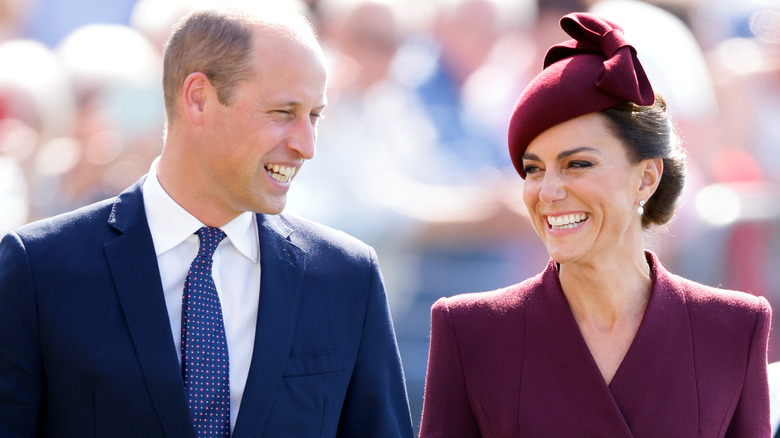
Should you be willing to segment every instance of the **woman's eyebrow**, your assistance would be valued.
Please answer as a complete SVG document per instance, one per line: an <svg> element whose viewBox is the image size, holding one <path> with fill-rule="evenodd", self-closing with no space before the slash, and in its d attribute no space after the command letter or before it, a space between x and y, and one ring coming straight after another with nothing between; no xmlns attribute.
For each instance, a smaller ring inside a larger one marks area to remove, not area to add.
<svg viewBox="0 0 780 438"><path fill-rule="evenodd" d="M557 156L557 160L562 160L567 158L573 155L578 153L587 151L591 152L600 153L598 149L591 147L586 146L582 146L569 150L560 152ZM527 153L522 156L522 160L541 161L539 157L535 154L531 153Z"/></svg>

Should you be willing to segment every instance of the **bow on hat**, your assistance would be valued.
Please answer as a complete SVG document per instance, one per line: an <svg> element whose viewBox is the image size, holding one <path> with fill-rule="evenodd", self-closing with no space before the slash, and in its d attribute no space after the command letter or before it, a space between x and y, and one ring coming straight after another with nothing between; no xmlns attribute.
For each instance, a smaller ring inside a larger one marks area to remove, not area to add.
<svg viewBox="0 0 780 438"><path fill-rule="evenodd" d="M591 53L600 54L604 57L603 68L596 79L595 86L609 93L640 105L651 105L654 101L654 94L650 83L636 55L636 49L625 40L623 30L620 26L590 14L578 14L574 13L563 17L560 22L562 29L574 39L553 46L548 50L544 62L545 68L558 61L582 53Z"/></svg>
<svg viewBox="0 0 780 438"><path fill-rule="evenodd" d="M543 71L531 82L520 97L513 112L509 130L509 148L513 163L521 176L525 177L522 167L522 156L529 143L542 132L562 122L627 101L642 105L652 105L655 98L653 90L634 48L626 41L622 27L588 13L572 13L563 17L560 22L561 28L574 39L552 46L546 54Z"/></svg>

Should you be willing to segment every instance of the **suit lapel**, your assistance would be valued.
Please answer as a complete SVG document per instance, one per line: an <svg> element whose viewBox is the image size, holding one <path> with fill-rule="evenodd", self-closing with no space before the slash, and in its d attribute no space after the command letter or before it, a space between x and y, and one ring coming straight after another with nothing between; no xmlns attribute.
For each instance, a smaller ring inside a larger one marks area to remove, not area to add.
<svg viewBox="0 0 780 438"><path fill-rule="evenodd" d="M525 349L520 390L520 430L526 431L529 436L596 436L629 437L633 436L595 362L570 310L558 280L556 264L551 261L542 278L542 287L534 289L528 299L525 329ZM544 429L535 430L542 424Z"/></svg>
<svg viewBox="0 0 780 438"><path fill-rule="evenodd" d="M633 420L631 427L634 433L640 436L663 436L669 434L664 425L674 424L682 436L697 436L699 423L698 398L695 379L690 378L695 375L691 324L684 297L681 293L671 286L667 272L654 255L648 253L648 259L653 271L653 291L642 322L632 343L610 385L610 389L625 416Z"/></svg>
<svg viewBox="0 0 780 438"><path fill-rule="evenodd" d="M269 417L282 383L283 374L288 361L297 322L302 292L304 265L304 251L293 244L290 239L292 231L280 216L258 215L258 221L261 259L261 285L256 334L250 369L233 435L234 438L261 436Z"/></svg>
<svg viewBox="0 0 780 438"><path fill-rule="evenodd" d="M142 180L120 195L114 206L109 223L123 234L103 245L122 308L151 397L166 435L170 437L196 437L186 402L181 371L176 355L153 243L144 211L141 190Z"/></svg>

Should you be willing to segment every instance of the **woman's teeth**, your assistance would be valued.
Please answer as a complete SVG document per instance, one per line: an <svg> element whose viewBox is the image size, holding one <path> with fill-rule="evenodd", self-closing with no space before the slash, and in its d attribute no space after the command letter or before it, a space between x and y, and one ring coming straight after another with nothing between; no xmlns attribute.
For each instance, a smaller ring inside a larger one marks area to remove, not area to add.
<svg viewBox="0 0 780 438"><path fill-rule="evenodd" d="M587 214L583 213L573 214L557 216L548 216L547 220L550 226L554 229L570 229L578 226L583 221L587 219Z"/></svg>
<svg viewBox="0 0 780 438"><path fill-rule="evenodd" d="M289 182L296 173L296 168L287 166L281 166L277 164L269 164L264 166L267 172L271 177L280 182L283 183Z"/></svg>

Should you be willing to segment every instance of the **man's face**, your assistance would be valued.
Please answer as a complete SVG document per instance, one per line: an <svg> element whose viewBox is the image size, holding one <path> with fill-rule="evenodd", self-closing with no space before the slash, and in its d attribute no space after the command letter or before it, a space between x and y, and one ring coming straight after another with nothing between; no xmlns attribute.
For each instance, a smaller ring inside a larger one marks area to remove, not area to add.
<svg viewBox="0 0 780 438"><path fill-rule="evenodd" d="M219 104L210 106L203 131L209 140L199 152L201 172L210 191L208 201L224 215L234 217L245 211L277 215L285 208L286 195L292 181L304 162L314 156L317 123L324 108L327 77L321 51L294 38L281 36L278 31L256 30L252 53L253 77L238 84L234 91L234 98L229 106Z"/></svg>

